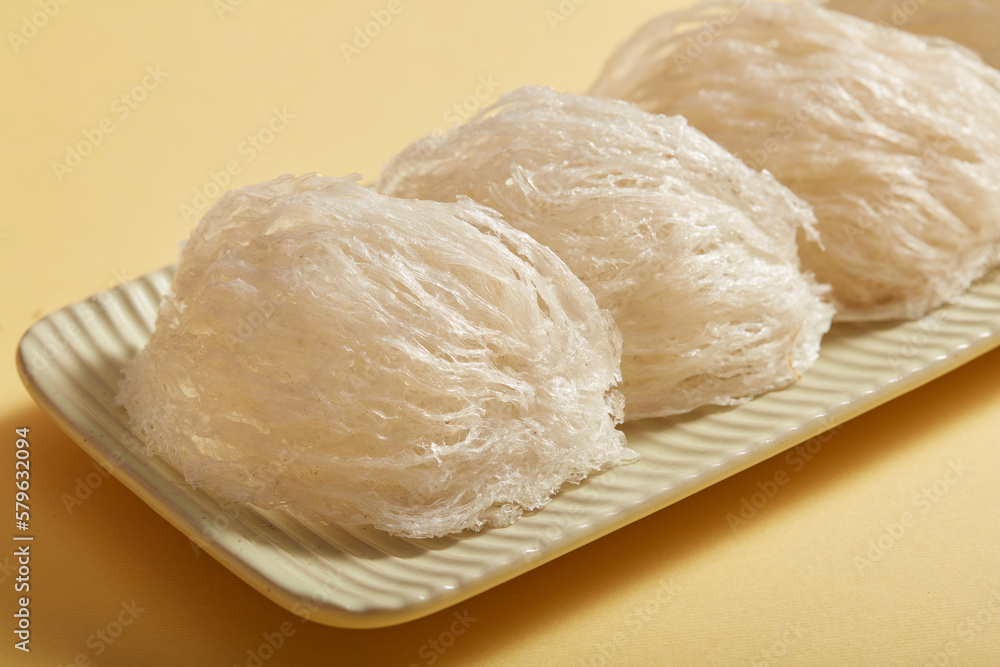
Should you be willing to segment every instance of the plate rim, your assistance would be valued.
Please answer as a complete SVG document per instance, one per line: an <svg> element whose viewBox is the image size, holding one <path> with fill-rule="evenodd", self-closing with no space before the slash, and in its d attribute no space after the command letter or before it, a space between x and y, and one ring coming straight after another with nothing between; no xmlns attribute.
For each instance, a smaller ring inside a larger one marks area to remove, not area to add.
<svg viewBox="0 0 1000 667"><path fill-rule="evenodd" d="M186 503L194 507L193 492L202 492L191 487L175 488L165 497L161 489L150 486L147 476L156 473L152 459L123 442L124 433L106 443L96 434L90 434L68 414L65 402L49 388L45 372L32 369L26 351L43 326L54 326L53 319L85 304L100 303L108 295L120 299L139 283L148 284L173 272L173 264L49 313L29 327L18 342L16 358L17 373L32 398L77 445L180 532L258 592L290 612L322 624L355 629L385 627L414 620L446 608L507 581L671 505L702 490L837 427L854 418L938 378L1000 346L1000 312L996 313L991 331L940 354L851 401L842 402L799 423L792 438L787 432L772 439L729 454L723 461L685 479L669 496L654 497L652 502L624 506L599 521L547 542L541 550L530 550L508 558L489 571L463 581L461 586L435 590L433 594L399 605L374 605L352 609L328 599L321 601L254 565L238 536L224 533L233 527L230 523L212 539L180 507ZM874 326L892 330L924 321L914 320L891 323L857 323L853 326ZM996 270L972 286L1000 286L1000 273ZM670 423L697 422L704 415L698 410ZM645 428L657 420L642 420L625 425L625 431ZM963 309L966 293L957 303L938 309L926 317L936 317L946 308ZM124 460L113 461L116 444L131 455ZM450 543L476 539L478 535L467 532ZM140 443L139 436L129 429L128 433ZM568 493L565 485L559 496ZM731 409L714 409L725 413ZM157 289L158 299L164 294ZM529 514L545 512L545 508Z"/></svg>

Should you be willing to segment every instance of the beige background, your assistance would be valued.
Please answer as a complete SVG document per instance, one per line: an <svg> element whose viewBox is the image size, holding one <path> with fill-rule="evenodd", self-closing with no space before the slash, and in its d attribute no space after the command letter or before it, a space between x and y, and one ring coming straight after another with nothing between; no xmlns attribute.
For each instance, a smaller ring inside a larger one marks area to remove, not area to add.
<svg viewBox="0 0 1000 667"><path fill-rule="evenodd" d="M173 262L178 241L187 235L229 165L234 187L288 173L362 174L368 179L403 145L525 82L584 92L613 47L648 17L685 1L523 0L506 1L400 0L390 22L349 62L342 49L389 1L268 3L250 0L119 3L46 0L9 0L2 5L0 140L0 354L0 439L3 503L12 503L14 428L30 426L33 458L32 654L14 651L12 547L0 554L0 665L246 665L266 633L290 634L264 665L382 665L793 664L1000 664L1000 351L845 425L747 525L732 531L725 518L787 463L780 456L450 610L398 627L356 632L302 623L243 584L112 479L103 480L81 504L64 504L93 469L91 461L32 403L15 375L13 360L18 337L39 317L77 299ZM112 626L130 604L135 618L110 645L95 634ZM456 613L470 626L441 654L429 643L448 640ZM860 560L892 529L899 535L863 567ZM916 517L901 530L894 525L906 510ZM67 152L83 142L79 165ZM935 502L917 499L926 487Z"/></svg>

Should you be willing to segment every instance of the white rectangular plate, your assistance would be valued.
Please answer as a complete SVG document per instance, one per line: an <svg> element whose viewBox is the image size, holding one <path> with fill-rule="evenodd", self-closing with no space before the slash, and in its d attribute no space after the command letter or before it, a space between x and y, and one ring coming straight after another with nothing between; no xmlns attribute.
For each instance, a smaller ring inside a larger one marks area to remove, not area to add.
<svg viewBox="0 0 1000 667"><path fill-rule="evenodd" d="M732 409L705 409L679 418L640 421L624 428L631 446L642 454L638 463L595 475L578 486L567 485L546 508L528 514L511 527L430 540L399 539L370 528L302 523L282 512L235 507L187 485L178 471L162 458L146 456L140 438L129 429L127 416L114 400L122 369L150 337L162 294L168 290L174 272L170 267L55 312L35 324L22 338L18 355L19 373L34 398L86 452L110 469L114 475L167 520L258 591L294 613L328 625L356 628L380 627L408 621L452 605L555 558L781 452L951 370L1000 344L1000 273L978 283L958 302L916 322L836 326L824 340L820 359L796 385Z"/></svg>

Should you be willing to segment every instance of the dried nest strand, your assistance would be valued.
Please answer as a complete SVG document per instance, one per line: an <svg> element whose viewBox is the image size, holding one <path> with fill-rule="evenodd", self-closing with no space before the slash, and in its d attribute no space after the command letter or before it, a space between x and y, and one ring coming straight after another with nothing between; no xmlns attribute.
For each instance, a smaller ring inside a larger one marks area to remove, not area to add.
<svg viewBox="0 0 1000 667"><path fill-rule="evenodd" d="M1000 3L994 0L896 0L829 0L824 4L827 8L851 14L886 27L896 28L921 35L945 37L978 53L985 62L996 68L1000 68Z"/></svg>
<svg viewBox="0 0 1000 667"><path fill-rule="evenodd" d="M431 135L405 149L387 165L376 187L395 196L450 201L465 195L499 211L507 221L555 251L595 294L599 305L610 310L623 333L623 378L627 420L675 414L709 404L731 405L792 382L813 363L834 311L823 299L824 289L799 269L795 233L812 236L814 221L810 208L767 174L756 173L681 119L645 113L633 105L528 86L504 95L497 104L443 136Z"/></svg>
<svg viewBox="0 0 1000 667"><path fill-rule="evenodd" d="M766 170L814 206L823 245L800 235L803 265L832 286L839 318L861 320L919 317L942 303L953 300L996 263L1000 215L1000 73L946 40L922 38L804 3L767 3L742 1L704 3L692 9L663 16L644 26L615 53L593 88L593 94L629 100L652 112L686 115L690 122L754 167Z"/></svg>
<svg viewBox="0 0 1000 667"><path fill-rule="evenodd" d="M622 418L621 396L612 388L619 378L620 333L589 291L551 251L501 221L496 213L467 200L453 204L401 201L358 186L351 180L313 176L275 180L227 194L206 215L183 248L171 295L165 297L152 338L128 369L118 398L145 437L149 450L171 460L194 486L205 486L222 497L266 508L283 507L307 519L371 525L398 535L419 538L512 523L524 510L543 506L562 485L635 456L615 426Z"/></svg>

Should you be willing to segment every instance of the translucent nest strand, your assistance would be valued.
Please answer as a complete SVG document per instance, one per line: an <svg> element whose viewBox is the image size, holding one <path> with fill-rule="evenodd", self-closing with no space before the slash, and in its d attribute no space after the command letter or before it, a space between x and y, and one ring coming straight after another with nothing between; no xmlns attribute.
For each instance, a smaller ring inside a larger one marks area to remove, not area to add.
<svg viewBox="0 0 1000 667"><path fill-rule="evenodd" d="M684 115L695 126L755 168L768 171L814 207L821 240L800 235L802 262L820 281L831 285L840 320L916 318L959 296L997 263L1000 231L1000 74L967 50L943 39L925 38L803 2L777 3L734 0L705 3L653 20L631 37L612 57L592 89L594 95L630 100L650 112Z"/></svg>
<svg viewBox="0 0 1000 667"><path fill-rule="evenodd" d="M172 291L162 304L151 340L128 369L118 397L145 438L149 451L170 459L194 487L205 487L221 497L266 508L282 507L305 519L371 525L397 535L419 538L512 523L525 510L544 506L561 485L636 457L615 425L622 420L622 396L613 388L620 378L620 333L589 291L552 252L503 222L495 212L468 200L450 204L398 200L355 185L353 179L284 177L227 194L210 210L183 247Z"/></svg>
<svg viewBox="0 0 1000 667"><path fill-rule="evenodd" d="M594 293L600 306L611 311L624 336L622 368L627 419L672 415L710 404L732 405L795 381L817 359L822 335L828 330L833 311L825 299L826 289L800 270L795 234L815 238L811 208L770 176L752 170L682 119L647 113L630 104L527 86L503 96L497 104L442 136L431 135L409 146L387 165L376 187L395 196L450 201L465 195L499 211L507 221L555 251Z"/></svg>

